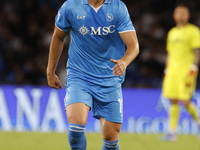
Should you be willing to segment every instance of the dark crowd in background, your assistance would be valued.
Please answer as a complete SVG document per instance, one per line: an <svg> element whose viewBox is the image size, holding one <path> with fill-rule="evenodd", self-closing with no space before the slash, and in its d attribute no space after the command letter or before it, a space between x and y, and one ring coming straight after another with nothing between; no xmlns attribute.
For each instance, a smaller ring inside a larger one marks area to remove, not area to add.
<svg viewBox="0 0 200 150"><path fill-rule="evenodd" d="M47 85L46 74L46 68L48 60L48 56L49 48L54 27L54 19L60 7L65 0L1 0L0 3L0 84L18 84ZM173 0L122 0L127 5L130 15L138 36L140 47L140 55L128 66L126 74L126 79L122 87L160 88L162 84L162 79L165 62L166 52L166 41L167 31L175 25L172 16L174 8L179 1ZM69 35L66 38L63 52L57 68L57 73L60 78L63 85L65 84L65 78L66 74L65 70L67 58L67 50L69 43ZM191 22L200 27L200 4L200 0L189 0L184 2L190 7L192 15ZM196 85L200 88L199 84Z"/></svg>

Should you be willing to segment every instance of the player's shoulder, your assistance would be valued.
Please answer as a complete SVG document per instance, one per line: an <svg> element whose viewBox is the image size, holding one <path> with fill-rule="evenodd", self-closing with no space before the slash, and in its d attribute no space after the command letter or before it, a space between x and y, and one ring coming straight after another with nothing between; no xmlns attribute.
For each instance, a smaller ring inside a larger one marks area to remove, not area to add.
<svg viewBox="0 0 200 150"><path fill-rule="evenodd" d="M123 4L125 3L120 0L112 0L112 4L113 3L120 5L125 5Z"/></svg>
<svg viewBox="0 0 200 150"><path fill-rule="evenodd" d="M127 8L124 2L120 0L109 0L111 1L111 5L113 5L109 8L112 8L115 13L115 14L120 15L118 14L123 14L127 12Z"/></svg>
<svg viewBox="0 0 200 150"><path fill-rule="evenodd" d="M123 9L121 8L126 7L125 3L120 0L108 0L106 1L110 3L110 5L115 6L118 10L119 12L119 9Z"/></svg>
<svg viewBox="0 0 200 150"><path fill-rule="evenodd" d="M191 23L188 23L187 26L188 29L194 31L199 31L199 27Z"/></svg>
<svg viewBox="0 0 200 150"><path fill-rule="evenodd" d="M177 29L176 25L175 27L173 27L168 31L168 35L173 34Z"/></svg>
<svg viewBox="0 0 200 150"><path fill-rule="evenodd" d="M62 8L63 7L68 9L73 8L74 8L79 4L81 4L81 1L79 0L66 0L61 7Z"/></svg>
<svg viewBox="0 0 200 150"><path fill-rule="evenodd" d="M124 8L122 7L126 7L125 3L124 2L120 0L115 0L117 1L114 0L112 1L116 1L114 2L117 3L119 7Z"/></svg>
<svg viewBox="0 0 200 150"><path fill-rule="evenodd" d="M81 0L67 0L63 3L70 4L82 3Z"/></svg>

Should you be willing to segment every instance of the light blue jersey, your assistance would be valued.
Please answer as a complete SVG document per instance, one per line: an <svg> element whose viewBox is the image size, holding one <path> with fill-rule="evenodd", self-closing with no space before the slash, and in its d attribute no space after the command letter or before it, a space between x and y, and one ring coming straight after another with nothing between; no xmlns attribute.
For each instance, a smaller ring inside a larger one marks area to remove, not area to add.
<svg viewBox="0 0 200 150"><path fill-rule="evenodd" d="M68 75L76 76L80 78L86 79L96 84L103 86L115 86L120 85L124 80L124 76L116 77L113 73L112 68L116 65L109 60L112 59L119 60L125 53L125 46L124 42L120 39L119 33L121 33L135 30L131 21L129 14L125 5L121 0L105 0L104 4L97 9L93 8L88 2L88 0L67 0L62 6L59 10L57 15L55 19L55 25L61 30L66 32L70 31L70 36L69 57L67 64Z"/></svg>

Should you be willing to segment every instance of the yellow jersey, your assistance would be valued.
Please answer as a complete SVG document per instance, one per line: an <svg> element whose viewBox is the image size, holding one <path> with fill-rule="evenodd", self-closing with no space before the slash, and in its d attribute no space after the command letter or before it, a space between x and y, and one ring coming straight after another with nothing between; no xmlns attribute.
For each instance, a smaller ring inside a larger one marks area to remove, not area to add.
<svg viewBox="0 0 200 150"><path fill-rule="evenodd" d="M191 63L192 65L194 60L194 55L193 50L199 48L200 48L200 29L196 26L190 23L189 23L183 27L182 28L174 27L168 32L167 41L167 47L168 57L167 68L169 72L169 74L178 73L176 72L180 73L182 72L183 74L187 72L190 67Z"/></svg>

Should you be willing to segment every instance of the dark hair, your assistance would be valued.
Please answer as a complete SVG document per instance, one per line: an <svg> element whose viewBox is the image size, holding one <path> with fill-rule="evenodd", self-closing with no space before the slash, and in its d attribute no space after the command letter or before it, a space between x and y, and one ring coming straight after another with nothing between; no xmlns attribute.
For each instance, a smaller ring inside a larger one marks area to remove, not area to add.
<svg viewBox="0 0 200 150"><path fill-rule="evenodd" d="M177 2L175 6L175 8L179 7L183 7L187 8L190 13L190 4L186 2Z"/></svg>

